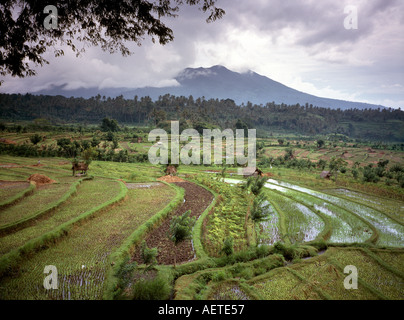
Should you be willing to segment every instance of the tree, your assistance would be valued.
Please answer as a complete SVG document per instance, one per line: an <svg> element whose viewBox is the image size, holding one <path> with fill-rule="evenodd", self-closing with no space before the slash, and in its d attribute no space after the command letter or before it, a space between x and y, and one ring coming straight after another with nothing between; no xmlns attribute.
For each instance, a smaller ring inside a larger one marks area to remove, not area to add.
<svg viewBox="0 0 404 320"><path fill-rule="evenodd" d="M326 166L327 162L326 160L322 159L320 159L317 164L317 167L322 170L324 170Z"/></svg>
<svg viewBox="0 0 404 320"><path fill-rule="evenodd" d="M270 211L269 212L270 205L264 193L259 193L254 199L253 204L250 215L252 220L255 222L260 221L264 219L269 215Z"/></svg>
<svg viewBox="0 0 404 320"><path fill-rule="evenodd" d="M165 111L163 110L153 109L149 116L154 119L154 123L156 126L160 124L162 121L166 120L166 116L167 116Z"/></svg>
<svg viewBox="0 0 404 320"><path fill-rule="evenodd" d="M337 179L337 175L340 170L347 165L347 162L345 161L341 158L336 158L335 156L331 158L331 160L329 164L330 174L335 176L335 180Z"/></svg>
<svg viewBox="0 0 404 320"><path fill-rule="evenodd" d="M96 157L97 153L95 148L93 147L91 147L84 150L81 155L84 161L87 165L91 165L90 164L95 157Z"/></svg>
<svg viewBox="0 0 404 320"><path fill-rule="evenodd" d="M244 136L247 136L248 134L248 125L243 121L239 119L238 119L235 125L236 129L240 129L244 130Z"/></svg>
<svg viewBox="0 0 404 320"><path fill-rule="evenodd" d="M247 191L249 190L256 196L261 192L268 178L264 177L258 177L260 176L254 177L252 176L248 178L246 184L242 184L241 187L242 188Z"/></svg>
<svg viewBox="0 0 404 320"><path fill-rule="evenodd" d="M176 246L183 241L191 238L192 234L191 232L193 227L195 223L195 217L190 218L191 210L189 210L180 216L173 217L170 224L169 237L174 244ZM174 255L174 268L176 265L176 249Z"/></svg>
<svg viewBox="0 0 404 320"><path fill-rule="evenodd" d="M319 149L323 147L325 144L324 140L320 139L318 140L317 141L317 146Z"/></svg>
<svg viewBox="0 0 404 320"><path fill-rule="evenodd" d="M105 132L111 131L109 132L115 132L119 131L119 127L118 122L114 119L104 118L102 121L101 126L101 130Z"/></svg>
<svg viewBox="0 0 404 320"><path fill-rule="evenodd" d="M41 140L42 142L42 138L39 134L35 134L31 136L30 137L30 141L35 145L39 143Z"/></svg>
<svg viewBox="0 0 404 320"><path fill-rule="evenodd" d="M294 159L294 154L293 154L294 152L292 148L287 148L285 151L284 160L286 161L290 161L288 160Z"/></svg>
<svg viewBox="0 0 404 320"><path fill-rule="evenodd" d="M161 45L166 44L174 39L173 31L163 23L161 19L174 18L178 16L179 7L185 4L190 6L198 5L201 10L209 13L206 22L211 22L221 18L225 14L224 10L215 6L216 0L195 0L123 1L102 0L98 1L84 0L59 0L51 11L43 12L49 2L28 0L24 1L10 0L1 2L0 9L0 75L10 74L14 76L23 77L35 75L35 70L28 64L31 62L37 65L42 65L50 63L44 58L47 49L54 48L54 56L64 55L63 49L56 49L57 45L67 45L78 55L84 52L84 46L99 46L105 51L111 53L118 51L124 56L133 54L124 43L133 41L139 45L144 41L145 35L150 36L153 43L158 40ZM53 26L48 31L45 22Z"/></svg>
<svg viewBox="0 0 404 320"><path fill-rule="evenodd" d="M259 193L259 194L255 196L250 213L250 216L253 222L258 222L263 220L268 217L271 211L269 210L270 206L270 205L264 193ZM259 243L259 231L255 229L255 225L254 223L254 228L256 233L257 241L257 247Z"/></svg>

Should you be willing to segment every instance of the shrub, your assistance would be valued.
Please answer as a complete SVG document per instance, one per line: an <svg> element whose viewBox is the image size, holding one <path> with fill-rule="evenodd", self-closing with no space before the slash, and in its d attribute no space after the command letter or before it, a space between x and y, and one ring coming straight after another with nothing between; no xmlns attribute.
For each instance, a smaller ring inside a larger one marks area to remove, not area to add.
<svg viewBox="0 0 404 320"><path fill-rule="evenodd" d="M39 143L41 140L42 142L42 137L38 134L34 134L36 135L30 136L30 141L35 145Z"/></svg>
<svg viewBox="0 0 404 320"><path fill-rule="evenodd" d="M240 277L245 279L248 280L252 278L253 276L254 278L254 272L252 268L251 268L245 267L247 268L244 268L240 274Z"/></svg>
<svg viewBox="0 0 404 320"><path fill-rule="evenodd" d="M368 166L364 168L363 175L363 181L366 182L372 182L377 183L380 179L378 175L376 173L374 169Z"/></svg>
<svg viewBox="0 0 404 320"><path fill-rule="evenodd" d="M156 276L155 278L151 279L141 279L137 281L133 284L133 288L132 295L133 300L168 300L171 292L171 288L167 281L160 276Z"/></svg>
<svg viewBox="0 0 404 320"><path fill-rule="evenodd" d="M234 251L233 246L233 238L231 237L229 237L224 240L222 251L226 256L228 256L232 255Z"/></svg>
<svg viewBox="0 0 404 320"><path fill-rule="evenodd" d="M273 252L277 254L281 254L287 260L292 260L294 257L294 251L289 247L282 243L278 242L276 242L273 247Z"/></svg>
<svg viewBox="0 0 404 320"><path fill-rule="evenodd" d="M143 262L151 267L158 263L156 258L158 253L158 249L156 248L148 248L148 247L145 240L143 240L141 244L141 255Z"/></svg>
<svg viewBox="0 0 404 320"><path fill-rule="evenodd" d="M222 270L219 271L212 275L212 281L219 282L225 280L227 277L226 272Z"/></svg>
<svg viewBox="0 0 404 320"><path fill-rule="evenodd" d="M358 169L355 168L351 170L352 174L352 175L354 179L357 179L359 175L359 173Z"/></svg>
<svg viewBox="0 0 404 320"><path fill-rule="evenodd" d="M391 173L392 172L404 172L404 168L403 166L399 164L396 164L394 165L390 168Z"/></svg>
<svg viewBox="0 0 404 320"><path fill-rule="evenodd" d="M270 247L267 245L263 245L256 247L256 253L258 258L261 258L266 256L269 255L270 251Z"/></svg>

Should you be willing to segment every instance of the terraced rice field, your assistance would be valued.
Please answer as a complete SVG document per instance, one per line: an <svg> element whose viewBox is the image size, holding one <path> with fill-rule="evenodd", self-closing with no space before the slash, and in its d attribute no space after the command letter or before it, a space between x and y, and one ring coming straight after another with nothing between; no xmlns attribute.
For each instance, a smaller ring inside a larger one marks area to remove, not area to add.
<svg viewBox="0 0 404 320"><path fill-rule="evenodd" d="M290 192L289 190L299 191L307 197L307 195L321 199L329 208L331 204L356 216L361 218L367 225L376 228L378 235L378 239L376 243L380 245L401 247L404 246L404 226L396 221L386 214L371 207L363 205L359 203L342 198L288 183L276 181L269 178L267 186L271 188L275 188L280 191L286 193ZM359 222L351 223L351 229L354 233L355 228L362 228ZM324 214L328 211L324 210Z"/></svg>
<svg viewBox="0 0 404 320"><path fill-rule="evenodd" d="M216 175L202 173L194 166L187 180L162 182L156 179L163 173L160 167L148 165L115 163L96 161L91 164L91 177L72 177L69 163L60 159L43 159L40 166L32 159L5 157L0 160L0 203L11 199L28 188L27 178L33 173L45 175L56 182L37 186L34 190L0 209L0 299L33 299L86 300L101 299L121 285L120 271L129 269L135 261L138 272L144 272L145 266L139 248L140 241L144 239L149 246L158 248L157 265L153 272L165 274L177 297L239 300L258 299L270 300L299 299L364 299L369 300L380 299L395 300L404 298L404 206L401 202L347 189L312 189L296 184L270 179L265 183L264 192L270 205L268 218L255 222L248 216L252 197L241 185L244 179L226 179L220 182ZM168 236L170 217L190 208L198 220L198 230L192 229L193 238L174 248ZM48 290L43 287L44 269L49 264L57 267L58 290ZM358 290L349 290L344 287L345 265L354 265L359 273ZM226 257L222 249L225 239L232 237L234 253ZM178 266L174 267L172 253L175 248ZM296 255L289 256L287 250L295 250Z"/></svg>
<svg viewBox="0 0 404 320"><path fill-rule="evenodd" d="M309 208L304 205L289 198L281 194L268 190L266 193L268 198L275 205L279 212L282 212L285 220L285 232L287 229L287 236L292 243L301 242L305 242L315 240L324 227L325 222Z"/></svg>
<svg viewBox="0 0 404 320"><path fill-rule="evenodd" d="M404 298L404 279L401 256L404 252L399 253L383 250L366 250L351 248L331 248L326 253L314 258L306 260L301 263L275 269L262 275L249 279L245 284L235 281L230 284L216 285L209 298L234 297L241 299L249 299L249 292L252 292L261 299L266 300L345 300L378 300L382 299L393 300L400 300ZM346 289L343 281L347 275L341 266L352 265L357 268L358 280L358 289ZM373 257L384 257L383 265ZM246 286L250 288L242 290Z"/></svg>
<svg viewBox="0 0 404 320"><path fill-rule="evenodd" d="M5 299L51 299L76 300L83 299L87 300L102 299L104 287L105 274L108 266L108 256L115 249L119 247L122 243L136 228L169 203L175 193L173 189L162 184L153 187L155 191L145 188L128 189L126 200L98 215L88 222L74 229L60 242L48 249L42 251L20 264L20 274L17 279L9 278L2 282L3 289L0 294ZM45 265L55 265L58 269L59 290L46 290L43 286L43 269ZM95 181L98 186L104 184L104 188L114 188L113 184L106 184L102 181ZM106 195L95 197L101 201L108 200ZM160 197L153 197L157 192Z"/></svg>

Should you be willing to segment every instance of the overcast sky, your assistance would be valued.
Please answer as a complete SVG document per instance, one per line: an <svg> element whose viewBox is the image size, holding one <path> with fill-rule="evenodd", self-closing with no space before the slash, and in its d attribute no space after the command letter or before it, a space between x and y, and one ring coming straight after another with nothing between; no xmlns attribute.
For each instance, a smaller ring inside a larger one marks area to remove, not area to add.
<svg viewBox="0 0 404 320"><path fill-rule="evenodd" d="M213 23L205 23L206 15L195 7L182 6L178 18L165 20L174 33L174 41L164 46L153 44L147 37L141 47L129 45L134 51L133 56L123 57L118 53L111 55L98 48L88 48L82 57L76 58L69 48L65 50L65 56L54 58L50 51L47 57L51 64L37 68L37 76L23 79L8 77L0 88L0 92L32 92L54 85L68 84L69 88L88 87L128 87L163 86L176 84L174 77L183 69L189 67L210 67L214 65L222 65L233 71L242 72L251 70L298 90L323 97L365 102L404 109L404 1L399 0L218 0L217 5L225 10L227 15ZM347 6L355 7L357 11L357 29L345 29L344 24L355 23L350 18L354 12L344 11Z"/></svg>

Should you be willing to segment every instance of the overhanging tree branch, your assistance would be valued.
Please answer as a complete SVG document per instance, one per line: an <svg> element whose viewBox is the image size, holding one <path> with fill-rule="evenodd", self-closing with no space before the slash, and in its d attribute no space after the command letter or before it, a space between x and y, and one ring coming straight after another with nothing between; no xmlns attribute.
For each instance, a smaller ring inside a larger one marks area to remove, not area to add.
<svg viewBox="0 0 404 320"><path fill-rule="evenodd" d="M174 39L173 31L162 22L160 18L167 17L174 18L178 16L179 7L183 5L193 6L198 5L200 10L209 14L206 22L211 22L221 18L225 14L224 10L215 6L216 0L156 0L152 1L136 0L115 1L111 0L92 1L88 0L61 0L56 2L58 19L57 28L48 30L44 26L44 20L50 13L44 13L44 8L48 5L48 1L24 0L6 0L0 2L0 75L4 76L8 74L14 76L23 77L35 75L35 71L30 67L30 63L41 65L49 63L43 56L47 49L53 48L56 57L64 54L63 50L57 49L55 45L67 45L78 55L85 51L85 46L99 46L105 51L112 53L119 51L124 57L132 53L125 44L125 42L133 42L139 45L149 36L153 42L157 41L163 46ZM78 48L78 43L82 43L82 48Z"/></svg>

